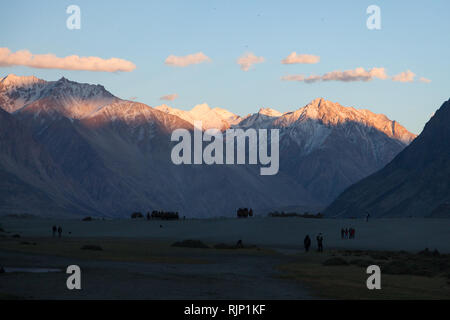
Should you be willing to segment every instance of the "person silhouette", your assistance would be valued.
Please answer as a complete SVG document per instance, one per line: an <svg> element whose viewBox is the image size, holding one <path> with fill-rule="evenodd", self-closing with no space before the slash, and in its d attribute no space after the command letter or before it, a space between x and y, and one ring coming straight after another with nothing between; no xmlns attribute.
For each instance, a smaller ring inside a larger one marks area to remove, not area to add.
<svg viewBox="0 0 450 320"><path fill-rule="evenodd" d="M306 237L304 239L304 244L305 252L308 252L311 244L311 240L309 236L310 235L306 235Z"/></svg>
<svg viewBox="0 0 450 320"><path fill-rule="evenodd" d="M57 227L54 225L52 228L52 234L54 238L55 236L57 231Z"/></svg>
<svg viewBox="0 0 450 320"><path fill-rule="evenodd" d="M319 233L316 238L318 247L318 250L319 252L323 252L323 238L322 233Z"/></svg>
<svg viewBox="0 0 450 320"><path fill-rule="evenodd" d="M59 238L61 238L62 232L62 228L63 227L59 226L57 232L58 230L58 234Z"/></svg>

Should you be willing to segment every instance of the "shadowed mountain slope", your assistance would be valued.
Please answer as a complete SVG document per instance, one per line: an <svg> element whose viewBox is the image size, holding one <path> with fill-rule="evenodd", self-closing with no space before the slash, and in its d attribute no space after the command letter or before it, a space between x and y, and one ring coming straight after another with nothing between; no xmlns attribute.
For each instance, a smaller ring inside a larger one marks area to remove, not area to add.
<svg viewBox="0 0 450 320"><path fill-rule="evenodd" d="M377 217L407 217L411 216L426 217L450 217L450 101L446 101L428 122L419 136L387 165L383 169L353 185L340 195L325 211L328 216L339 217L353 217L364 216L368 214Z"/></svg>

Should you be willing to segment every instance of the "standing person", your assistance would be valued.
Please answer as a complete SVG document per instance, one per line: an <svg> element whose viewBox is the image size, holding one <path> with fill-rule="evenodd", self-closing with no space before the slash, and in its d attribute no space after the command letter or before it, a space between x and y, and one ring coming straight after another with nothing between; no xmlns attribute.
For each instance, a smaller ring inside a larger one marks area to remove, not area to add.
<svg viewBox="0 0 450 320"><path fill-rule="evenodd" d="M304 247L306 252L308 252L311 245L311 240L309 236L310 235L306 235L306 237L304 239Z"/></svg>
<svg viewBox="0 0 450 320"><path fill-rule="evenodd" d="M345 232L345 237L347 240L349 232L349 231L346 227Z"/></svg>
<svg viewBox="0 0 450 320"><path fill-rule="evenodd" d="M58 228L54 225L52 228L52 232L54 238L55 237L57 229Z"/></svg>
<svg viewBox="0 0 450 320"><path fill-rule="evenodd" d="M60 225L58 228L58 232L59 238L61 238L62 232L62 228Z"/></svg>
<svg viewBox="0 0 450 320"><path fill-rule="evenodd" d="M366 217L366 222L368 222L370 217L370 216L369 212Z"/></svg>
<svg viewBox="0 0 450 320"><path fill-rule="evenodd" d="M323 238L322 233L320 233L318 234L316 239L317 239L318 250L319 252L323 252Z"/></svg>
<svg viewBox="0 0 450 320"><path fill-rule="evenodd" d="M341 228L341 239L344 239L345 235L345 232L344 228Z"/></svg>

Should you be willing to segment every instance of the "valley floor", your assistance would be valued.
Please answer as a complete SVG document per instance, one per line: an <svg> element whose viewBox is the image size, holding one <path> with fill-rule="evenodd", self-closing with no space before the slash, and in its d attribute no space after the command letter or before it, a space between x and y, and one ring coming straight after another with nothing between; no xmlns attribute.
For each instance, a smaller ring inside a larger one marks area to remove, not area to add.
<svg viewBox="0 0 450 320"><path fill-rule="evenodd" d="M450 220L419 219L351 220L286 218L223 219L164 221L129 220L99 220L93 221L7 218L3 217L0 222L0 265L8 271L0 275L0 298L53 299L309 299L313 298L384 299L422 298L431 299L450 299L450 258L442 253L450 253ZM375 291L366 289L367 274L364 266L367 262L382 265L382 290ZM67 290L65 269L72 264L79 265L82 271L82 291ZM210 249L173 247L172 242L195 238L209 245ZM8 272L11 268L60 268L61 272L38 273L26 272ZM223 243L234 245L238 239L242 239L246 249L213 249L214 244ZM355 227L356 239L340 239L340 227ZM323 232L325 253L315 253L315 234ZM427 248L441 252L438 257L397 252L401 250L417 252ZM308 233L313 239L313 251L305 254L302 249L303 237ZM63 238L52 237L51 230L52 225L63 226ZM346 261L343 265L323 265L327 260L338 257ZM81 250L86 245L99 246L102 250ZM390 270L389 274L383 274L383 266Z"/></svg>

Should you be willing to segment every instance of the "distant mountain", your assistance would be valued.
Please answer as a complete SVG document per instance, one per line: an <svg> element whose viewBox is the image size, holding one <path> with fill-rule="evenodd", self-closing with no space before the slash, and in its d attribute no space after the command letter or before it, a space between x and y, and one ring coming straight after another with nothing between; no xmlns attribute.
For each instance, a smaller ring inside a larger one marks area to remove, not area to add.
<svg viewBox="0 0 450 320"><path fill-rule="evenodd" d="M295 111L282 114L275 111L266 112L263 108L257 113L243 120L237 127L272 128L280 128L280 171L290 175L324 204L329 203L347 187L381 168L416 137L395 121L389 120L386 116L373 113L367 110L359 110L328 101L319 97L307 105Z"/></svg>
<svg viewBox="0 0 450 320"><path fill-rule="evenodd" d="M450 100L442 105L428 122L419 136L387 165L381 170L353 185L340 195L326 210L327 216L340 217L359 217L369 214L375 217L450 217Z"/></svg>
<svg viewBox="0 0 450 320"><path fill-rule="evenodd" d="M218 108L211 109L207 104L201 104L196 106L189 111L180 110L178 109L172 108L166 105L155 107L155 109L159 110L168 114L175 115L188 122L194 125L194 121L201 121L203 130L215 128L213 129L225 130L229 128L233 125L238 124L242 120L241 117L234 114L224 109Z"/></svg>
<svg viewBox="0 0 450 320"><path fill-rule="evenodd" d="M264 109L243 118L226 110L201 104L188 111L179 110L165 105L153 108L144 104L117 98L100 85L82 84L62 78L57 81L46 81L35 78L10 75L0 80L0 110L7 125L0 125L0 149L8 151L0 159L0 170L3 180L0 185L0 213L15 212L46 214L84 214L114 216L124 216L133 211L170 210L179 211L181 215L201 217L234 215L237 207L252 207L261 213L281 207L317 208L329 203L345 188L384 166L415 137L396 122L368 111L347 108L320 98L293 112L281 113L272 109ZM170 142L171 132L179 127L192 131L195 119L203 121L203 129L214 128L280 128L280 172L274 176L260 176L258 165L217 165L175 166L170 159L170 152L174 143ZM34 150L39 156L28 154ZM30 198L37 199L25 205ZM1 190L15 190L8 193Z"/></svg>
<svg viewBox="0 0 450 320"><path fill-rule="evenodd" d="M273 109L267 108L261 108L257 113L249 115L245 117L238 123L233 127L244 128L242 129L251 128L267 128L271 126L274 120L278 119L283 114Z"/></svg>
<svg viewBox="0 0 450 320"><path fill-rule="evenodd" d="M7 112L15 112L25 108L33 109L36 105L32 103L39 102L39 111L50 112L57 112L64 117L75 119L80 119L95 111L101 106L109 104L118 99L110 93L101 85L80 84L63 78L57 81L48 82L37 78L33 76L27 77L19 77L12 74L0 79L0 105ZM47 103L52 105L45 110ZM58 111L53 107L58 106Z"/></svg>

